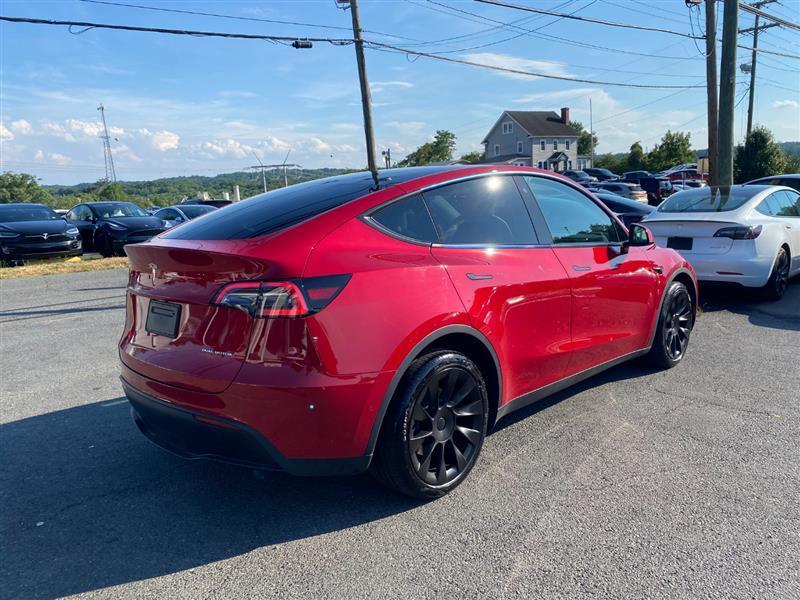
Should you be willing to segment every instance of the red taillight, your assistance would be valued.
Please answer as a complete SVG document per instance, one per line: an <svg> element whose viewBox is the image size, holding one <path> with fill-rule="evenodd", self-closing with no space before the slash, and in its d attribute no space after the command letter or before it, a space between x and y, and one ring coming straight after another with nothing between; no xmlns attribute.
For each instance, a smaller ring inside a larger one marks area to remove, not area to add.
<svg viewBox="0 0 800 600"><path fill-rule="evenodd" d="M338 275L290 281L272 282L261 282L255 281L231 283L223 287L212 299L211 304L241 309L258 318L283 317L302 317L318 311L328 305L349 281L350 275Z"/></svg>

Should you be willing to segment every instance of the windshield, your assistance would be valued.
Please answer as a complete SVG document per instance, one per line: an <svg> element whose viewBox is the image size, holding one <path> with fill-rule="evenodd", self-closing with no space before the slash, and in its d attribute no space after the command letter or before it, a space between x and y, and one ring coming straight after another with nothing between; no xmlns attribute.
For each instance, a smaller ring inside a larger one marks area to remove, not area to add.
<svg viewBox="0 0 800 600"><path fill-rule="evenodd" d="M0 222L17 222L60 219L59 215L48 207L33 205L29 207L22 207L18 206L10 207L0 207Z"/></svg>
<svg viewBox="0 0 800 600"><path fill-rule="evenodd" d="M144 217L149 215L146 212L135 204L125 202L123 203L93 203L91 206L93 211L97 214L98 218L113 218L136 217Z"/></svg>
<svg viewBox="0 0 800 600"><path fill-rule="evenodd" d="M683 190L671 196L657 208L658 212L716 212L736 210L761 191L752 187L737 186L732 187L715 188L707 187Z"/></svg>

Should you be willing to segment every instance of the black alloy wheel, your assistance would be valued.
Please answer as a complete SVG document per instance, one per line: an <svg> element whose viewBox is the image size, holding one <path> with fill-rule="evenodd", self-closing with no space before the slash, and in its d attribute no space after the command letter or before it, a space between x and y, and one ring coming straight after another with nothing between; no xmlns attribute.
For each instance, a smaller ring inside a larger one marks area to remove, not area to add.
<svg viewBox="0 0 800 600"><path fill-rule="evenodd" d="M666 369L674 367L685 357L694 320L694 309L693 300L686 285L678 281L673 281L665 292L659 315L659 319L652 344L646 359L651 365L659 368Z"/></svg>
<svg viewBox="0 0 800 600"><path fill-rule="evenodd" d="M415 400L409 424L408 449L412 465L418 477L428 485L441 486L455 480L472 462L482 441L485 416L484 404L478 381L467 371L457 367L453 367L433 373Z"/></svg>
<svg viewBox="0 0 800 600"><path fill-rule="evenodd" d="M780 300L788 287L791 260L788 253L785 248L781 247L779 252L769 280L765 288L765 292L768 299L775 300Z"/></svg>
<svg viewBox="0 0 800 600"><path fill-rule="evenodd" d="M452 490L464 480L476 462L488 429L489 402L483 375L476 365L465 355L454 351L438 350L417 358L409 367L398 386L384 419L370 471L380 482L397 491L416 498L429 499L440 497Z"/></svg>
<svg viewBox="0 0 800 600"><path fill-rule="evenodd" d="M683 292L672 295L669 299L669 304L665 314L666 320L662 335L665 351L672 360L679 361L683 356L688 345L692 324L692 303L688 292L684 287Z"/></svg>

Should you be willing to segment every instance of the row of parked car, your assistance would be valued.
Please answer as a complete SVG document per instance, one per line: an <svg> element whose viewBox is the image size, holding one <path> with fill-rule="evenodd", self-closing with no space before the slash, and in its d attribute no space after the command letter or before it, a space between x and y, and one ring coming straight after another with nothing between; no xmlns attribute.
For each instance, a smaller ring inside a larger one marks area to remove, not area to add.
<svg viewBox="0 0 800 600"><path fill-rule="evenodd" d="M3 266L13 266L30 259L79 256L84 252L96 251L107 257L123 254L123 246L148 240L170 228L215 210L214 206L199 204L183 204L157 209L150 213L131 202L93 202L78 204L62 215L42 204L23 203L0 204L0 261Z"/></svg>

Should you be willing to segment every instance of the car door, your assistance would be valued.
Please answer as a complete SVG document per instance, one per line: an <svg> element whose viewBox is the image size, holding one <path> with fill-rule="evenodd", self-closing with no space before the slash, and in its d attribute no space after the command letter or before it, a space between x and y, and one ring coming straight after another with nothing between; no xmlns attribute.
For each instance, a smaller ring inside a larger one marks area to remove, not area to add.
<svg viewBox="0 0 800 600"><path fill-rule="evenodd" d="M77 227L81 236L84 249L91 249L93 245L95 225L95 220L91 209L85 204L74 206L66 215L67 220Z"/></svg>
<svg viewBox="0 0 800 600"><path fill-rule="evenodd" d="M525 180L535 196L534 220L544 222L548 242L570 278L572 297L571 323L572 331L570 372L580 372L649 346L654 316L660 303L663 280L660 267L653 258L655 246L626 248L620 243L626 239L625 231L604 207L572 186L550 178L526 176Z"/></svg>
<svg viewBox="0 0 800 600"><path fill-rule="evenodd" d="M794 191L782 190L771 194L770 198L775 198L777 206L777 215L786 232L789 242L791 257L791 272L794 273L800 270L800 194Z"/></svg>
<svg viewBox="0 0 800 600"><path fill-rule="evenodd" d="M490 340L503 366L503 401L509 401L564 377L569 359L565 352L570 342L570 292L568 276L550 248L539 244L527 207L514 176L491 174L422 191L424 199L436 227L439 242L432 245L431 253L446 269L465 307L473 326Z"/></svg>

